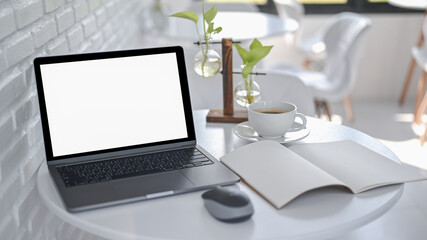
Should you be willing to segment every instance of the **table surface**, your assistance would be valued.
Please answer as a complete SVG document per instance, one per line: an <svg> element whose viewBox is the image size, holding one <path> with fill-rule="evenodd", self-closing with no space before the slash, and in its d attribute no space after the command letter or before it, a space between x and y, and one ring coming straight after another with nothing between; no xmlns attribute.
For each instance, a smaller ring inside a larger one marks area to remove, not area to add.
<svg viewBox="0 0 427 240"><path fill-rule="evenodd" d="M224 29L218 34L213 35L213 40L219 40L223 38L233 38L233 40L245 40L257 38L269 37L282 34L289 32L295 32L299 27L298 22L292 19L287 19L285 20L275 15L257 12L218 12L218 13L214 20L215 27L221 26ZM189 20L172 17L168 17L166 26L160 34L170 37L197 41L197 34L194 23ZM202 26L200 23L199 30L201 34L203 33Z"/></svg>
<svg viewBox="0 0 427 240"><path fill-rule="evenodd" d="M114 239L314 239L320 239L338 236L363 225L379 217L390 209L399 199L403 191L403 184L384 187L379 188L355 195L340 189L326 188L309 192L300 196L280 210L276 209L245 185L241 183L232 186L240 189L248 194L254 206L255 212L252 218L246 222L231 224L220 222L211 217L203 205L201 194L205 191L200 191L153 200L144 201L74 214L68 213L64 208L44 163L39 170L37 180L38 191L47 207L55 214L67 222L81 229L102 237ZM400 161L390 150L377 140L365 134L351 128L309 117L307 126L311 131L307 138L296 143L324 142L350 139L383 155L395 161ZM205 118L208 110L195 110L195 118L196 132L199 144L217 158L239 147L250 143L233 135L234 124L222 123L206 123Z"/></svg>

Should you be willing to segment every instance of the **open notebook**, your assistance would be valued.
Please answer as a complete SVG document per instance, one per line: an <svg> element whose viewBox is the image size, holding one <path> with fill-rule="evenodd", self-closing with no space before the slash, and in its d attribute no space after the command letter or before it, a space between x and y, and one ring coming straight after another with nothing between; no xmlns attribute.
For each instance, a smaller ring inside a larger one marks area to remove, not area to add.
<svg viewBox="0 0 427 240"><path fill-rule="evenodd" d="M308 191L322 187L333 186L345 187L355 194L377 187L413 181L427 180L427 171L395 162L352 141L343 141L323 143L297 144L287 148L274 141L261 141L244 146L222 157L221 161L238 175L257 192L277 208L281 208L300 195Z"/></svg>

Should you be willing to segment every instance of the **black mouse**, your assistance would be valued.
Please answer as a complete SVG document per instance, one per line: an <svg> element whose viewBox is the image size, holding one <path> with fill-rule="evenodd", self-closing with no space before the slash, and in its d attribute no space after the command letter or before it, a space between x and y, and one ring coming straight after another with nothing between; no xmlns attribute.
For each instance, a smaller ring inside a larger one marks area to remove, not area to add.
<svg viewBox="0 0 427 240"><path fill-rule="evenodd" d="M254 211L253 207L248 196L240 190L220 187L213 189L208 191L202 194L205 206L210 214L217 219L224 222L228 222L232 223L241 222L249 219L252 215Z"/></svg>

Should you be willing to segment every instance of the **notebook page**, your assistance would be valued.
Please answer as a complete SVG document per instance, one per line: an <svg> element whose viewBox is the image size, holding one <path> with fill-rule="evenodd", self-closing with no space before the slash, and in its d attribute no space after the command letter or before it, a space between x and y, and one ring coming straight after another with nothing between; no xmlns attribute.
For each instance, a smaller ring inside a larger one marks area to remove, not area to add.
<svg viewBox="0 0 427 240"><path fill-rule="evenodd" d="M222 157L220 161L236 173L262 196L277 208L280 208L301 194L310 190L321 187L337 185L344 185L340 181L328 174L275 141L262 141L246 145Z"/></svg>
<svg viewBox="0 0 427 240"><path fill-rule="evenodd" d="M427 171L395 162L373 151L352 141L347 140L337 142L302 144L294 145L289 148L294 152L335 177L347 185L355 194L369 189L381 186L406 182L412 181L427 180Z"/></svg>

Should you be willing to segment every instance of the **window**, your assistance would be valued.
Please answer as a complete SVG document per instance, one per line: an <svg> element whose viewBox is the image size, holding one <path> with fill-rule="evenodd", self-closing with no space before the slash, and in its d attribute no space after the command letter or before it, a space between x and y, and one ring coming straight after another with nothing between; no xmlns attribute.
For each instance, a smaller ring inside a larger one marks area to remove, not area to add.
<svg viewBox="0 0 427 240"><path fill-rule="evenodd" d="M411 13L418 12L422 13L426 10L414 10L396 7L388 4L388 0L296 0L304 4L305 12L307 14L321 14L336 13L340 12L347 11L362 13L391 13L395 12L402 13L406 12ZM260 11L275 14L277 14L273 0L206 0L212 2L243 2L254 3L258 4Z"/></svg>
<svg viewBox="0 0 427 240"><path fill-rule="evenodd" d="M357 12L362 13L385 13L400 12L398 13L407 12L425 12L422 10L413 10L396 7L388 4L388 0L297 0L304 4L305 10L307 14L335 13L345 11Z"/></svg>

